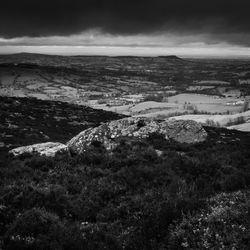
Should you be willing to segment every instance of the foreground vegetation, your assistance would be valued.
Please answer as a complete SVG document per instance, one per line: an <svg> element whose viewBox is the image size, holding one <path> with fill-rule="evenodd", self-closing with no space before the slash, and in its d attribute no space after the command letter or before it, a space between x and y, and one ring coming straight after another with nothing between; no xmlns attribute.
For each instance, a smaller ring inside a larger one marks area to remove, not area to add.
<svg viewBox="0 0 250 250"><path fill-rule="evenodd" d="M95 250L100 249L116 250L123 249L129 250L144 249L250 249L250 233L249 229L250 215L249 197L250 173L250 134L206 127L210 138L202 144L190 146L169 142L156 134L145 140L122 139L119 146L113 152L108 152L98 143L94 143L85 154L76 156L58 155L54 159L33 155L14 159L10 157L0 160L0 249L70 249L74 250L81 249Z"/></svg>

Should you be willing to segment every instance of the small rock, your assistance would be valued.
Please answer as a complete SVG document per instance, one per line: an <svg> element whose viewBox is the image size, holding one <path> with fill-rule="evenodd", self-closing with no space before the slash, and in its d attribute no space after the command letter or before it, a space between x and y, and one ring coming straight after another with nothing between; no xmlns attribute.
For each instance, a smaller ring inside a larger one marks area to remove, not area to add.
<svg viewBox="0 0 250 250"><path fill-rule="evenodd" d="M156 153L158 157L159 157L163 155L163 151L159 150L155 150Z"/></svg>
<svg viewBox="0 0 250 250"><path fill-rule="evenodd" d="M61 143L47 142L45 143L35 144L27 146L20 147L10 150L9 153L15 156L19 156L24 154L27 153L31 154L33 153L37 153L40 155L48 156L49 157L53 157L59 152L66 152L68 151L68 147L65 145Z"/></svg>

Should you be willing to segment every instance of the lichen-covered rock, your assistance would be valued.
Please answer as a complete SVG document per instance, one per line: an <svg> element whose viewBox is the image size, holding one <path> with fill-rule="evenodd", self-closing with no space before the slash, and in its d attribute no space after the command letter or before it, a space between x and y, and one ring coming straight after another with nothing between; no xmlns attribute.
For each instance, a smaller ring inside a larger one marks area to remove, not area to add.
<svg viewBox="0 0 250 250"><path fill-rule="evenodd" d="M160 131L161 134L165 134L170 138L178 142L191 144L200 142L205 141L207 137L207 133L202 126L202 125L194 121L190 120L167 120L159 124L161 128Z"/></svg>
<svg viewBox="0 0 250 250"><path fill-rule="evenodd" d="M183 143L195 143L204 141L207 137L207 133L199 123L192 121L172 120L168 120L160 121L152 119L146 118L135 118L132 117L106 123L96 128L91 128L83 131L73 138L67 143L69 150L74 153L81 153L85 151L92 142L97 141L101 142L105 146L107 150L113 149L117 144L117 138L128 137L135 137L139 139L148 137L151 133L158 133L164 135L166 139L172 139L178 142Z"/></svg>
<svg viewBox="0 0 250 250"><path fill-rule="evenodd" d="M19 147L11 150L9 153L15 156L19 156L25 154L30 154L37 153L40 155L48 156L49 157L53 157L59 152L66 152L68 151L68 147L65 145L61 143L47 142L46 143L34 144L32 145Z"/></svg>

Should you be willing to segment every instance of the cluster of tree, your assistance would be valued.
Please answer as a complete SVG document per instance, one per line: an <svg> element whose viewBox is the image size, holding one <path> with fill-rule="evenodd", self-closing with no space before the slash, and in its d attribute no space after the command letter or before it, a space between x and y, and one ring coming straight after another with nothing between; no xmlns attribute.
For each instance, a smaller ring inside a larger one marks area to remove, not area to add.
<svg viewBox="0 0 250 250"><path fill-rule="evenodd" d="M87 152L76 156L58 155L54 158L48 158L35 155L28 155L13 159L9 157L0 162L0 249L75 249L86 249L91 250L104 249L115 250L124 249L128 250L145 249L170 249L170 238L169 231L173 222L181 220L185 214L193 214L205 206L205 198L223 191L228 192L248 188L250 184L250 138L244 134L236 135L241 139L236 141L231 138L226 142L218 141L218 135L221 129L207 128L210 135L206 142L191 146L167 141L160 135L154 134L147 139L140 141L132 139L121 139L118 147L111 152L107 152L100 143L94 143Z"/></svg>
<svg viewBox="0 0 250 250"><path fill-rule="evenodd" d="M229 119L229 120L226 125L226 126L230 126L244 124L246 122L246 118L243 116L239 116L239 117L234 118L236 119Z"/></svg>
<svg viewBox="0 0 250 250"><path fill-rule="evenodd" d="M164 94L150 94L152 95L147 95L144 99L145 102L148 101L162 102L164 99Z"/></svg>

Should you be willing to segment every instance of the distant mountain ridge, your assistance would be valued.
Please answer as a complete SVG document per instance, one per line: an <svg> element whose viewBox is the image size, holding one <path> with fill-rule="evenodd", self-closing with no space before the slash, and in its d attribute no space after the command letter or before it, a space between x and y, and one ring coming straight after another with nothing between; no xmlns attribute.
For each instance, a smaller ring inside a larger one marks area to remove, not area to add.
<svg viewBox="0 0 250 250"><path fill-rule="evenodd" d="M118 60L124 61L125 60L129 60L152 61L157 61L158 59L162 59L165 61L173 62L174 61L180 61L178 62L185 61L185 60L181 58L174 55L158 56L153 57L141 56L112 56L80 55L73 56L55 55L42 54L28 53L19 53L15 54L8 54L0 55L0 64L5 63L11 63L15 64L20 63L38 63L39 65L39 61L43 66L45 64L50 65L54 61L58 63L59 66L60 64L60 60L65 61L68 63L76 63L80 61L78 60L82 60L83 62L87 59L89 60L93 59L98 60L94 63L98 63L99 60L109 62L109 61Z"/></svg>

